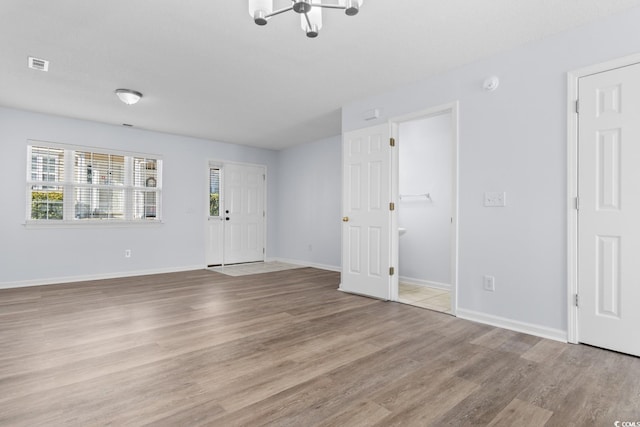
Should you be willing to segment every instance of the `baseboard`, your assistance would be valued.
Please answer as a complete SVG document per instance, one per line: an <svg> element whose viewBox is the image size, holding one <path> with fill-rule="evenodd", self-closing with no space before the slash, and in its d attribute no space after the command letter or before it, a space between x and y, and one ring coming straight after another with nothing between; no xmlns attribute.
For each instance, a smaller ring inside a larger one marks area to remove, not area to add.
<svg viewBox="0 0 640 427"><path fill-rule="evenodd" d="M0 289L5 289L38 286L80 282L128 277L140 276L156 274L171 273L204 269L205 267L201 265L190 266L156 269L122 272L92 275L73 276L52 278L0 283Z"/></svg>
<svg viewBox="0 0 640 427"><path fill-rule="evenodd" d="M566 343L567 341L567 331L560 330L518 321L461 308L457 308L456 315L459 318L502 328L510 330Z"/></svg>
<svg viewBox="0 0 640 427"><path fill-rule="evenodd" d="M431 281L413 278L402 276L399 277L399 282L411 285L422 286L438 289L449 291L451 291L451 285L449 284Z"/></svg>
<svg viewBox="0 0 640 427"><path fill-rule="evenodd" d="M269 258L265 261L276 261L296 265L307 267L311 267L320 269L324 270L340 272L342 267L337 266L333 266L322 264L314 263L306 261L292 259L273 257L275 258Z"/></svg>

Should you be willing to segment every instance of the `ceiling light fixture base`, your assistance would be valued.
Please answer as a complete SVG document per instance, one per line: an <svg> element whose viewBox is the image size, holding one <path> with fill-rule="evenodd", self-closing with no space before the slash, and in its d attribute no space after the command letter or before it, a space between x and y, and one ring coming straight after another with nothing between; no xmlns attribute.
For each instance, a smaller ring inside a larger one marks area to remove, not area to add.
<svg viewBox="0 0 640 427"><path fill-rule="evenodd" d="M137 103L143 96L140 92L128 89L115 89L115 93L122 102L128 105L132 105Z"/></svg>
<svg viewBox="0 0 640 427"><path fill-rule="evenodd" d="M293 7L294 12L301 14L307 13L311 11L312 5L311 0L293 0L294 5L293 3L292 9Z"/></svg>

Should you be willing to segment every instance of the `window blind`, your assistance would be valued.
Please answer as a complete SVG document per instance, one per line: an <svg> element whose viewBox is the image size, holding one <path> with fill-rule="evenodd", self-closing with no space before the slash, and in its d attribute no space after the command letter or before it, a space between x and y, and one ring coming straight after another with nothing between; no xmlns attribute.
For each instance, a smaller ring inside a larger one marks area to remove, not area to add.
<svg viewBox="0 0 640 427"><path fill-rule="evenodd" d="M61 148L59 144L49 146L44 143L28 144L28 154L30 175L27 182L28 194L27 220L43 222L86 222L159 221L161 217L161 159L153 156L94 150L86 147Z"/></svg>

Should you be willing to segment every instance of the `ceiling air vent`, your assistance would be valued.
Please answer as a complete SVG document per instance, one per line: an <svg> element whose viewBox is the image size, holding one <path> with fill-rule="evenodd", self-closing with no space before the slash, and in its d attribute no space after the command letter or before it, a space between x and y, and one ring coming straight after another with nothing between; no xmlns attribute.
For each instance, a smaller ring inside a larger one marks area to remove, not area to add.
<svg viewBox="0 0 640 427"><path fill-rule="evenodd" d="M28 64L29 68L41 71L43 71L47 72L49 67L49 61L46 60L33 57L29 57L28 60Z"/></svg>

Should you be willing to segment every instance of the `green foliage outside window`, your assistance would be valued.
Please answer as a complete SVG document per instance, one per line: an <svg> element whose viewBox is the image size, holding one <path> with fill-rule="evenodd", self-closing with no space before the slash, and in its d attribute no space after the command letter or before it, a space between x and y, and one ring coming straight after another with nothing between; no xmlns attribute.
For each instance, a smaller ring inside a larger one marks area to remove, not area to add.
<svg viewBox="0 0 640 427"><path fill-rule="evenodd" d="M218 216L220 215L219 210L219 194L215 193L216 194L210 194L210 216Z"/></svg>
<svg viewBox="0 0 640 427"><path fill-rule="evenodd" d="M59 191L54 192L34 191L32 193L31 219L56 219L63 220L63 192Z"/></svg>

